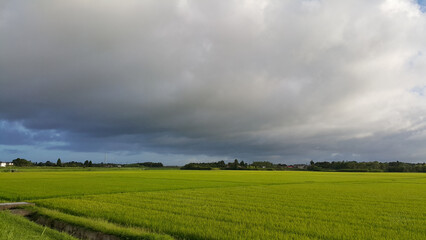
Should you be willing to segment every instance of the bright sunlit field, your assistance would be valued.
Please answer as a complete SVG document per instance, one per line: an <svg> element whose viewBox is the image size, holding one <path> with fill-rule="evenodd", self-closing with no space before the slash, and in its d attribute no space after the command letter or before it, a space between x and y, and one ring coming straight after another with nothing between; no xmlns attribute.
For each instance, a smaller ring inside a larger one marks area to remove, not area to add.
<svg viewBox="0 0 426 240"><path fill-rule="evenodd" d="M0 173L0 200L7 201L25 200L37 203L36 210L42 214L126 238L153 239L362 239L426 239L426 175L421 173L346 173L267 171L190 171L168 170L157 171L127 170L128 171L64 172L34 172Z"/></svg>

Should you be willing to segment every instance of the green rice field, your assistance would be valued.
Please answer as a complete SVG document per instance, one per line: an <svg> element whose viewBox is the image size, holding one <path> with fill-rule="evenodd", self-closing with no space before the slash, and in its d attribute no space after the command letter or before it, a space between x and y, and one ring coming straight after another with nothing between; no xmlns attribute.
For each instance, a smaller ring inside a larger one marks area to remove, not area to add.
<svg viewBox="0 0 426 240"><path fill-rule="evenodd" d="M28 201L36 203L34 209L43 215L62 220L94 230L116 235L124 239L405 239L426 239L426 173L353 173L286 171L196 171L170 170L123 170L119 171L60 171L0 173L0 201ZM6 219L16 217L3 212L0 216L0 223L8 222L14 228L23 228L33 233L35 227L27 220L19 218L18 221L27 221L29 225L15 223ZM0 232L10 228L0 224ZM52 234L48 239L64 239ZM4 235L0 235L0 239L9 239Z"/></svg>

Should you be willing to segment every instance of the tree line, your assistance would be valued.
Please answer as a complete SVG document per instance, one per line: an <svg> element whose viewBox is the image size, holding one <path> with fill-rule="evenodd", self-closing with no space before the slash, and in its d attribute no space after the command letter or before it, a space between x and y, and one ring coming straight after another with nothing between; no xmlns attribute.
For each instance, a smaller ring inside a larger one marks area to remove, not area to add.
<svg viewBox="0 0 426 240"><path fill-rule="evenodd" d="M257 161L249 163L235 159L236 160L226 163L223 160L215 162L199 163L189 163L180 168L184 170L209 170L213 169L234 170L297 170L320 171L336 171L359 172L426 172L426 163L407 163L398 161L394 162L382 162L374 161L368 162L346 161L334 161L330 162L326 161L318 162L311 161L309 165L305 164L296 164L290 165L279 163L278 164L266 161ZM59 157L55 163L50 161L42 162L34 162L21 158L17 158L12 161L14 166L21 167L41 166L54 167L144 167L157 168L164 167L161 162L147 162L127 164L101 163L93 163L89 160L82 162L72 161L63 163Z"/></svg>
<svg viewBox="0 0 426 240"><path fill-rule="evenodd" d="M34 162L21 158L17 158L13 160L12 161L13 165L19 167L43 166L50 167L154 167L152 168L159 167L163 167L163 164L160 162L156 163L152 162L147 162L128 164L103 163L92 163L92 161L91 160L87 160L83 162L72 161L68 162L63 162L59 157L56 162L57 163L49 161L43 162Z"/></svg>
<svg viewBox="0 0 426 240"><path fill-rule="evenodd" d="M127 164L124 166L129 167L151 167L153 168L164 167L162 163L160 162L142 162L144 163L139 163Z"/></svg>
<svg viewBox="0 0 426 240"><path fill-rule="evenodd" d="M297 164L289 165L281 163L276 164L266 161L258 161L250 164L243 161L239 161L236 159L232 162L226 163L223 161L203 163L189 163L182 167L183 170L209 170L213 169L232 170L296 170L319 171L366 172L426 172L426 163L406 163L397 161L395 162L380 162L376 161L370 162L343 161L321 162L317 162L311 161L309 165L303 164Z"/></svg>
<svg viewBox="0 0 426 240"><path fill-rule="evenodd" d="M276 164L266 161L262 161L254 162L250 164L243 161L238 161L240 160L236 159L232 162L226 163L222 160L217 162L199 163L189 163L180 168L186 170L209 170L213 169L232 170L254 170L261 169L272 170L276 169L277 170L286 168L288 166L285 164Z"/></svg>
<svg viewBox="0 0 426 240"><path fill-rule="evenodd" d="M318 171L336 170L337 171L350 171L365 172L372 171L395 172L426 172L426 163L407 163L398 161L394 162L377 162L379 161L365 162L349 161L317 162L311 161L309 166L308 166L307 170Z"/></svg>

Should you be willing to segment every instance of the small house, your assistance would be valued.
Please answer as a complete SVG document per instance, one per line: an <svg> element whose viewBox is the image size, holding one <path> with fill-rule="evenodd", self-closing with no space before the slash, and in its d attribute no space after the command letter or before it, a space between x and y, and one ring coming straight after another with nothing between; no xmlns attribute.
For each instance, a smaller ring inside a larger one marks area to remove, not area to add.
<svg viewBox="0 0 426 240"><path fill-rule="evenodd" d="M0 167L14 166L13 165L13 163L11 162L0 162Z"/></svg>
<svg viewBox="0 0 426 240"><path fill-rule="evenodd" d="M293 166L294 168L303 169L307 169L307 165L305 164L294 164Z"/></svg>

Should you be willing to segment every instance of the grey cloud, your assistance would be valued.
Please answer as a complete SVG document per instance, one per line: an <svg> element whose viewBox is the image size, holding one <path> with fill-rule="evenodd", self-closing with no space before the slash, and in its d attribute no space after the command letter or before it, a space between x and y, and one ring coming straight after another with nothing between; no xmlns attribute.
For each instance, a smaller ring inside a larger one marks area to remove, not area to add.
<svg viewBox="0 0 426 240"><path fill-rule="evenodd" d="M18 122L31 132L59 131L64 145L50 146L78 151L152 151L160 153L203 154L214 156L242 156L248 159L324 159L337 152L345 156L358 155L363 158L386 160L397 156L409 161L419 161L426 156L417 146L424 145L426 138L422 136L412 139L403 133L423 130L426 107L425 97L410 90L424 87L426 57L419 53L426 51L426 20L418 5L409 0L379 1L296 0L280 1L131 1L81 1L1 1L0 9L0 119L11 123ZM392 146L399 146L402 141L396 156Z"/></svg>
<svg viewBox="0 0 426 240"><path fill-rule="evenodd" d="M49 143L50 142L58 142L61 138L61 134L54 130L43 130L33 131L24 127L20 123L16 122L0 121L0 145L28 145L35 144L41 142Z"/></svg>

